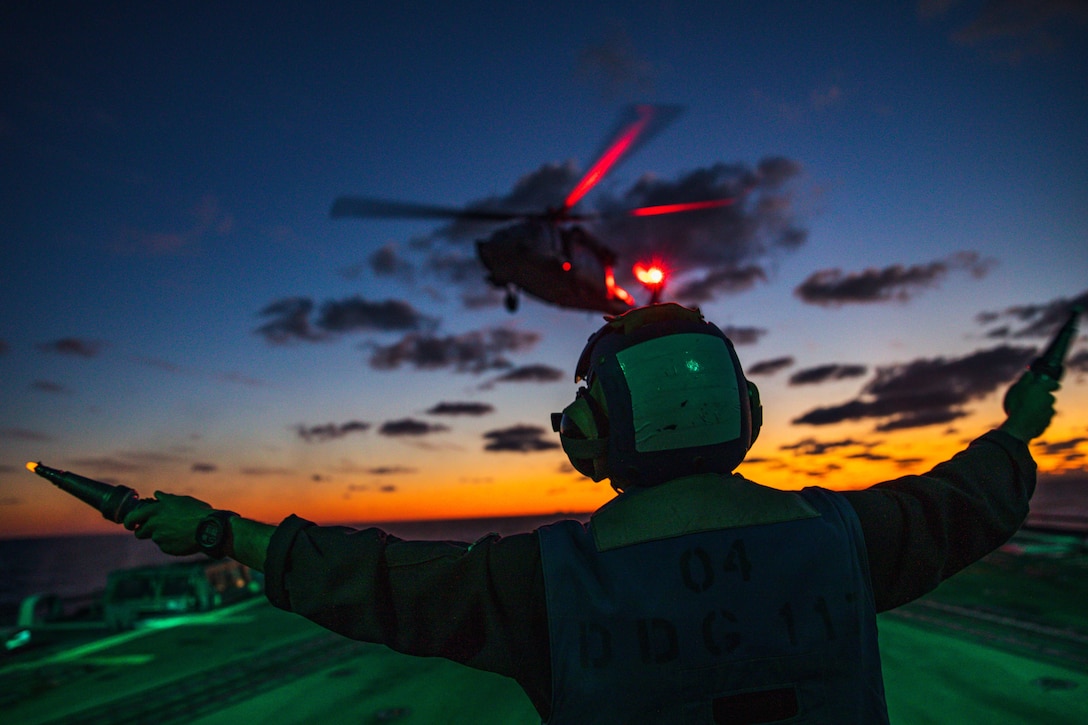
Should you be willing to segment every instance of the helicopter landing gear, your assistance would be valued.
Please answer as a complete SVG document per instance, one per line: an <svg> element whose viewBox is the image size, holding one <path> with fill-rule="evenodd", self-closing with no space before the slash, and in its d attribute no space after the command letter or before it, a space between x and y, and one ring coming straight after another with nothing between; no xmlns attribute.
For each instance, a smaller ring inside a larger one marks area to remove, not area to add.
<svg viewBox="0 0 1088 725"><path fill-rule="evenodd" d="M504 305L508 312L513 313L517 311L519 304L519 299L516 290L513 286L508 286L504 298Z"/></svg>

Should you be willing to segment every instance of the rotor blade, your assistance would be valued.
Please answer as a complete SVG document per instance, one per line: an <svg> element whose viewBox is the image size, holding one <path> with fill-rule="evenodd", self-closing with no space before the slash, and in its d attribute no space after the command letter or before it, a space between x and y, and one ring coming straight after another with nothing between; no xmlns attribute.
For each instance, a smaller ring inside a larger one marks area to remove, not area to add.
<svg viewBox="0 0 1088 725"><path fill-rule="evenodd" d="M720 199L642 207L628 210L626 214L639 217L662 215L730 206L736 202L736 198L724 198Z"/></svg>
<svg viewBox="0 0 1088 725"><path fill-rule="evenodd" d="M523 217L523 214L497 211L449 208L440 206L357 197L340 197L335 200L330 212L332 218L356 217L361 218L386 218L459 219L489 221L506 221Z"/></svg>
<svg viewBox="0 0 1088 725"><path fill-rule="evenodd" d="M679 115L681 110L679 106L636 105L629 108L621 118L619 125L610 137L610 141L587 172L568 195L563 206L564 211L571 208L581 200L620 160L658 132Z"/></svg>

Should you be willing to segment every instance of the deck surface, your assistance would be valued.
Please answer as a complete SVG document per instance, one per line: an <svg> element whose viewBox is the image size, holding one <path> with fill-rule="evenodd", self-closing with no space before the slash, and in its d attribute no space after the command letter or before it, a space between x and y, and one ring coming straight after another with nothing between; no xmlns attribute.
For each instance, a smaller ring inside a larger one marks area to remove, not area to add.
<svg viewBox="0 0 1088 725"><path fill-rule="evenodd" d="M166 620L121 635L73 635L64 646L0 658L0 707L6 722L37 723L297 723L458 723L508 725L540 722L530 703L513 681L437 659L406 657L379 646L355 642L332 634L296 616L281 612L261 598L210 613ZM1016 723L1088 723L1088 555L1082 539L1022 533L1008 546L968 569L923 599L879 617L882 661L891 721L898 724L965 722Z"/></svg>

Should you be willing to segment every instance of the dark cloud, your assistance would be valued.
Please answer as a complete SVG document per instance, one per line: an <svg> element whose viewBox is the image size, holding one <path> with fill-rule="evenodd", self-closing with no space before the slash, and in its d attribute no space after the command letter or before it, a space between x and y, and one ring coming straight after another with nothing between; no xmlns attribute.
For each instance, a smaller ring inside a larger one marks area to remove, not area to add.
<svg viewBox="0 0 1088 725"><path fill-rule="evenodd" d="M295 297L282 299L269 305L260 311L259 316L273 319L258 328L254 331L271 343L280 344L294 340L315 341L327 339L328 335L314 329L309 318L314 305L310 298Z"/></svg>
<svg viewBox="0 0 1088 725"><path fill-rule="evenodd" d="M324 303L316 323L317 327L330 332L343 333L361 330L390 331L413 330L434 327L436 321L419 313L408 303L397 300L387 300L380 302L370 302L358 296L342 300L331 300Z"/></svg>
<svg viewBox="0 0 1088 725"><path fill-rule="evenodd" d="M492 328L487 330L466 332L458 335L439 337L430 334L410 333L394 344L386 346L372 345L373 352L368 363L375 369L396 369L406 364L419 369L431 369L450 368L458 372L482 373L486 370L508 368L510 364L503 354L529 349L537 343L540 337L539 333L503 328Z"/></svg>
<svg viewBox="0 0 1088 725"><path fill-rule="evenodd" d="M191 467L191 471L195 473L213 473L218 470L218 466L214 464L201 462L194 462Z"/></svg>
<svg viewBox="0 0 1088 725"><path fill-rule="evenodd" d="M646 174L621 195L605 195L598 205L606 219L599 231L604 241L621 240L614 243L631 262L661 256L682 281L680 298L690 302L705 300L719 293L742 291L766 276L757 262L774 253L796 249L803 244L808 233L798 224L788 183L800 176L801 166L788 158L772 157L760 161L754 169L744 164L719 163L683 174L672 180ZM733 203L715 208L681 213L633 217L619 213L627 209L726 199Z"/></svg>
<svg viewBox="0 0 1088 725"><path fill-rule="evenodd" d="M733 342L735 346L749 345L757 343L761 337L767 333L767 329L751 327L740 327L728 326L722 329L723 333Z"/></svg>
<svg viewBox="0 0 1088 725"><path fill-rule="evenodd" d="M868 446L873 445L852 439L847 439L835 441L818 441L812 438L807 438L793 444L781 445L778 449L793 451L799 455L810 456L816 456L823 455L830 451L845 447Z"/></svg>
<svg viewBox="0 0 1088 725"><path fill-rule="evenodd" d="M989 0L983 3L971 2L970 21L958 24L949 37L955 43L973 47L992 61L1015 66L1030 57L1055 54L1088 26L1088 4L1077 0ZM943 17L951 10L962 4L962 0L921 0L918 4L919 16L927 20Z"/></svg>
<svg viewBox="0 0 1088 725"><path fill-rule="evenodd" d="M878 368L875 377L863 389L860 398L835 406L816 408L793 420L793 424L824 425L850 420L871 419L882 420L877 429L883 431L919 427L948 422L967 414L961 407L969 402L983 397L1012 382L1032 357L1032 349L1003 345L972 353L960 358L919 359L909 363Z"/></svg>
<svg viewBox="0 0 1088 725"><path fill-rule="evenodd" d="M8 351L9 347L7 343L4 340L0 339L0 355L4 354Z"/></svg>
<svg viewBox="0 0 1088 725"><path fill-rule="evenodd" d="M767 276L761 267L754 265L740 267L726 266L712 270L699 279L687 281L675 293L675 297L689 304L696 304L709 301L721 294L744 292L753 287L758 281L767 282Z"/></svg>
<svg viewBox="0 0 1088 725"><path fill-rule="evenodd" d="M343 437L351 433L364 432L370 428L371 424L362 421L352 420L341 424L329 423L311 426L297 425L295 430L302 439L308 442L325 442Z"/></svg>
<svg viewBox="0 0 1088 725"><path fill-rule="evenodd" d="M751 376L772 375L783 369L791 366L796 362L792 356L785 356L757 362L745 369L746 375Z"/></svg>
<svg viewBox="0 0 1088 725"><path fill-rule="evenodd" d="M375 251L368 259L368 264L370 268L376 275L410 280L413 272L413 264L399 253L396 243L390 242Z"/></svg>
<svg viewBox="0 0 1088 725"><path fill-rule="evenodd" d="M1059 455L1069 453L1075 451L1082 443L1088 443L1088 438L1084 437L1078 437L1059 441L1039 441L1035 445L1044 455Z"/></svg>
<svg viewBox="0 0 1088 725"><path fill-rule="evenodd" d="M603 97L610 101L632 94L645 97L652 91L655 73L651 63L637 54L629 34L621 28L615 28L608 37L588 45L578 53L575 68L575 77L601 92Z"/></svg>
<svg viewBox="0 0 1088 725"><path fill-rule="evenodd" d="M40 432L21 428L4 428L0 430L0 439L6 439L24 441L30 441L43 442L53 440L50 436Z"/></svg>
<svg viewBox="0 0 1088 725"><path fill-rule="evenodd" d="M396 486L392 484L387 484L379 487L378 491L382 493L392 493L397 490Z"/></svg>
<svg viewBox="0 0 1088 725"><path fill-rule="evenodd" d="M268 467L255 466L251 467L242 467L239 472L243 475L255 477L282 476L292 476L296 473L290 469L279 467Z"/></svg>
<svg viewBox="0 0 1088 725"><path fill-rule="evenodd" d="M315 318L311 320L314 304L309 298L288 298L272 303L260 312L259 316L273 318L254 331L271 343L282 344L296 340L314 342L328 339L331 334L343 334L362 330L383 331L393 331L431 329L438 323L434 319L423 315L406 302L395 300L372 302L356 296L347 299L326 301Z"/></svg>
<svg viewBox="0 0 1088 725"><path fill-rule="evenodd" d="M975 320L981 325L986 326L1000 321L1007 324L990 332L987 336L1050 338L1066 322L1072 308L1077 304L1088 310L1088 289L1072 298L1060 297L1045 303L1012 306L1002 311L990 311L979 313ZM1083 314L1080 323L1085 324ZM1010 323L1015 329L1009 327Z"/></svg>
<svg viewBox="0 0 1088 725"><path fill-rule="evenodd" d="M419 436L448 431L449 427L439 424L430 423L409 418L384 422L378 432L382 435L394 437L403 436Z"/></svg>
<svg viewBox="0 0 1088 725"><path fill-rule="evenodd" d="M40 380L36 380L31 384L31 388L37 391L53 394L70 394L72 391L62 384L50 381Z"/></svg>
<svg viewBox="0 0 1088 725"><path fill-rule="evenodd" d="M434 415L450 415L455 416L459 415L480 416L494 412L494 407L490 404L479 402L441 402L426 411L427 414Z"/></svg>
<svg viewBox="0 0 1088 725"><path fill-rule="evenodd" d="M37 349L43 352L62 355L89 358L96 357L107 344L97 341L85 340L77 338L68 337L49 342L36 345Z"/></svg>
<svg viewBox="0 0 1088 725"><path fill-rule="evenodd" d="M823 383L829 381L834 381L863 376L867 371L866 366L859 365L827 364L797 371L788 380L789 385L794 386Z"/></svg>
<svg viewBox="0 0 1088 725"><path fill-rule="evenodd" d="M381 476L392 475L399 475L410 474L416 472L416 469L402 466L381 466L367 469L366 472L371 475Z"/></svg>
<svg viewBox="0 0 1088 725"><path fill-rule="evenodd" d="M1070 356L1066 362L1066 369L1081 373L1088 373L1088 349L1084 349Z"/></svg>
<svg viewBox="0 0 1088 725"><path fill-rule="evenodd" d="M895 265L881 269L867 269L861 272L845 273L839 269L817 271L811 275L794 290L795 295L806 303L825 306L836 306L849 303L900 302L908 301L922 289L934 286L951 271L966 271L976 278L984 276L992 266L992 261L982 259L976 252L962 252L927 264L907 267Z"/></svg>
<svg viewBox="0 0 1088 725"><path fill-rule="evenodd" d="M558 443L553 440L545 439L546 431L541 427L526 425L516 425L508 428L494 430L484 433L483 437L487 442L484 447L484 451L499 452L518 452L525 453L555 449L560 447Z"/></svg>
<svg viewBox="0 0 1088 725"><path fill-rule="evenodd" d="M620 284L633 289L637 284L629 270L635 262L661 256L676 276L679 292L669 293L672 298L690 302L705 301L723 293L744 291L767 276L759 262L772 254L793 250L803 244L807 234L796 221L789 183L800 176L801 166L792 160L773 156L754 166L720 163L667 179L647 174L622 193L594 190L599 217L587 226L592 235L623 256L615 271ZM495 222L456 220L437 229L413 248L427 256L422 267L450 282L471 288L464 300L493 302L496 298L483 295L485 270L463 243L486 237L501 227ZM519 179L510 193L473 201L466 206L470 210L536 214L559 205L583 175L573 163L547 163ZM634 208L712 200L730 200L727 205L683 213L633 216L626 212ZM585 201L577 210L592 213Z"/></svg>
<svg viewBox="0 0 1088 725"><path fill-rule="evenodd" d="M558 381L565 377L566 373L554 367L542 364L532 364L513 368L507 372L493 379L487 383L488 387L496 383L510 382L521 383L527 382L548 383Z"/></svg>

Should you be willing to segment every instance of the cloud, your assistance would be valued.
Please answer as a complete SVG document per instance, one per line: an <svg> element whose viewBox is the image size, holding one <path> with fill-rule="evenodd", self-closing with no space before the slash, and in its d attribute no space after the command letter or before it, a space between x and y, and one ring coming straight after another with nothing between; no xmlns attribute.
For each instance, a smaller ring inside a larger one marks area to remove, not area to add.
<svg viewBox="0 0 1088 725"><path fill-rule="evenodd" d="M206 195L187 213L191 220L180 229L167 231L136 228L126 228L112 244L112 251L117 254L148 256L152 257L190 255L198 251L202 242L210 236L222 237L227 235L232 231L234 224L234 216L222 210L218 201L214 196Z"/></svg>
<svg viewBox="0 0 1088 725"><path fill-rule="evenodd" d="M311 321L311 315L315 306L311 299L302 297L285 298L269 305L259 312L259 316L273 319L254 330L269 342L275 344L283 344L295 340L313 342L328 340L331 334L341 334L365 330L385 332L434 328L438 321L420 313L408 303L400 300L368 301L357 295L343 300L329 300L323 303L319 313Z"/></svg>
<svg viewBox="0 0 1088 725"><path fill-rule="evenodd" d="M791 356L784 356L757 362L746 368L746 376L772 375L783 369L791 366L795 363L795 359Z"/></svg>
<svg viewBox="0 0 1088 725"><path fill-rule="evenodd" d="M951 271L965 271L977 278L984 276L993 265L993 261L981 259L976 252L961 252L944 259L925 264L907 267L895 265L881 269L867 269L861 272L845 273L840 269L831 269L814 272L793 291L805 303L824 306L835 306L852 303L905 302L913 297L922 289L935 286Z"/></svg>
<svg viewBox="0 0 1088 725"><path fill-rule="evenodd" d="M7 353L9 349L8 344L4 340L0 339L0 355Z"/></svg>
<svg viewBox="0 0 1088 725"><path fill-rule="evenodd" d="M213 473L218 470L218 466L214 464L201 462L194 462L191 467L191 471L194 473Z"/></svg>
<svg viewBox="0 0 1088 725"><path fill-rule="evenodd" d="M380 302L369 302L358 296L342 300L332 300L325 302L316 323L317 327L331 332L342 333L360 330L394 331L420 329L434 326L436 321L419 313L407 302L396 300L387 300Z"/></svg>
<svg viewBox="0 0 1088 725"><path fill-rule="evenodd" d="M371 254L368 260L369 267L377 276L393 277L405 280L411 280L413 273L413 265L399 253L396 242L389 242Z"/></svg>
<svg viewBox="0 0 1088 725"><path fill-rule="evenodd" d="M5 439L22 441L45 442L53 439L49 436L41 432L20 428L2 428L0 431L0 439Z"/></svg>
<svg viewBox="0 0 1088 725"><path fill-rule="evenodd" d="M485 415L494 412L494 406L486 403L478 402L441 402L424 412L431 415L447 415L456 416L460 415L479 416Z"/></svg>
<svg viewBox="0 0 1088 725"><path fill-rule="evenodd" d="M751 327L741 327L727 326L721 330L736 346L749 345L757 343L761 337L767 333L767 329Z"/></svg>
<svg viewBox="0 0 1088 725"><path fill-rule="evenodd" d="M1088 310L1088 289L1072 298L1060 297L1045 303L1018 305L1009 307L1001 311L990 311L979 313L976 317L977 322L984 326L999 322L1011 323L1015 329L1006 325L996 331L991 331L988 336L1023 338L1027 337L1048 338L1055 334L1066 321L1073 306L1078 305ZM1081 315L1081 324L1084 324L1085 316Z"/></svg>
<svg viewBox="0 0 1088 725"><path fill-rule="evenodd" d="M31 388L37 391L53 394L71 394L71 390L62 384L50 381L40 380L36 380L31 384Z"/></svg>
<svg viewBox="0 0 1088 725"><path fill-rule="evenodd" d="M600 234L606 243L614 239L626 262L617 271L626 270L633 262L660 256L681 280L686 275L695 277L684 281L679 290L695 299L706 299L719 293L743 291L766 276L757 261L774 253L795 250L803 244L808 234L797 222L790 183L801 176L801 165L785 157L767 157L753 168L741 163L718 163L681 174L673 180L646 174L623 193L615 196L605 195L598 205L605 217ZM621 213L626 209L725 199L733 202L717 208L662 215L632 217Z"/></svg>
<svg viewBox="0 0 1088 725"><path fill-rule="evenodd" d="M1003 346L977 351L960 358L919 359L909 363L878 368L875 377L863 388L860 398L838 405L813 409L791 422L801 425L825 425L851 420L873 419L880 420L876 430L887 431L946 423L967 414L962 407L969 402L984 397L1004 385L1010 384L1031 358L1033 351L1029 348Z"/></svg>
<svg viewBox="0 0 1088 725"><path fill-rule="evenodd" d="M254 466L250 467L244 467L239 470L242 475L257 477L280 476L292 476L296 475L294 471L290 469L281 467L269 467Z"/></svg>
<svg viewBox="0 0 1088 725"><path fill-rule="evenodd" d="M1037 441L1035 445L1043 455L1056 455L1069 454L1074 452L1084 443L1088 443L1088 437L1077 437L1059 441Z"/></svg>
<svg viewBox="0 0 1088 725"><path fill-rule="evenodd" d="M816 456L823 455L830 451L846 447L854 447L858 446L869 447L877 444L870 444L852 439L847 439L835 441L818 441L812 438L807 438L793 444L781 445L778 449L783 450L795 451L798 455L811 456Z"/></svg>
<svg viewBox="0 0 1088 725"><path fill-rule="evenodd" d="M489 431L482 435L487 442L484 447L484 451L497 452L518 452L525 453L555 449L560 447L558 443L552 440L543 438L546 433L543 428L529 425L516 425L511 427Z"/></svg>
<svg viewBox="0 0 1088 725"><path fill-rule="evenodd" d="M529 349L539 341L540 337L538 333L505 328L490 329L440 337L431 334L409 333L396 343L386 346L374 344L370 345L373 351L369 361L371 367L382 370L397 369L406 364L419 369L432 369L451 368L457 372L481 373L487 370L507 368L510 364L503 354Z"/></svg>
<svg viewBox="0 0 1088 725"><path fill-rule="evenodd" d="M530 382L539 383L548 383L558 381L564 378L566 374L558 368L542 364L533 364L512 368L507 372L491 380L482 387L490 388L497 383L509 382L522 383Z"/></svg>
<svg viewBox="0 0 1088 725"><path fill-rule="evenodd" d="M446 426L408 418L384 422L378 431L381 435L393 437L414 436L421 436L433 433L444 432L450 429Z"/></svg>
<svg viewBox="0 0 1088 725"><path fill-rule="evenodd" d="M575 66L575 77L599 91L606 100L614 100L633 93L644 97L652 90L656 73L650 62L637 54L630 36L624 29L617 27L604 39L587 45L578 53Z"/></svg>
<svg viewBox="0 0 1088 725"><path fill-rule="evenodd" d="M867 373L866 366L856 365L827 364L797 371L788 380L788 385L795 386L813 384L859 377Z"/></svg>
<svg viewBox="0 0 1088 725"><path fill-rule="evenodd" d="M295 430L302 439L308 442L325 442L343 437L351 433L364 432L370 428L372 424L356 420L352 420L341 424L329 423L307 427L303 425L296 426Z"/></svg>
<svg viewBox="0 0 1088 725"><path fill-rule="evenodd" d="M630 270L634 263L660 257L676 277L677 291L668 296L690 303L706 301L720 294L742 292L767 277L760 261L775 254L796 250L808 236L797 220L791 187L801 174L801 165L784 157L768 157L755 165L719 163L679 174L675 179L646 174L624 191L594 191L599 216L585 225L589 233L621 256L615 270L619 284L632 289L637 285ZM422 267L451 283L471 289L464 300L495 300L483 295L485 271L473 253L466 252L464 243L486 237L500 228L497 223L460 219L441 226L425 239L415 241L414 249L427 257ZM574 163L547 163L520 178L509 193L471 201L465 207L470 210L534 215L559 205L583 175ZM670 214L631 216L630 209L709 200L728 200L732 203L714 208ZM577 210L592 214L586 201Z"/></svg>
<svg viewBox="0 0 1088 725"><path fill-rule="evenodd" d="M688 281L675 293L675 297L691 304L706 302L721 294L742 292L752 288L757 281L767 282L767 275L761 267L754 265L735 267L727 265L710 271L701 278Z"/></svg>
<svg viewBox="0 0 1088 725"><path fill-rule="evenodd" d="M366 471L368 474L380 476L393 475L399 475L415 473L417 469L401 466L381 466L367 469Z"/></svg>
<svg viewBox="0 0 1088 725"><path fill-rule="evenodd" d="M87 358L96 357L107 343L70 337L66 337L53 341L36 345L37 349L43 352L54 354Z"/></svg>
<svg viewBox="0 0 1088 725"><path fill-rule="evenodd" d="M983 3L972 3L971 19L965 24L958 24L949 37L955 43L974 47L995 62L1015 65L1032 56L1054 54L1088 25L1088 5L1081 1L1061 0L991 0ZM961 0L920 0L917 13L924 21L945 16L955 7L961 4Z"/></svg>

